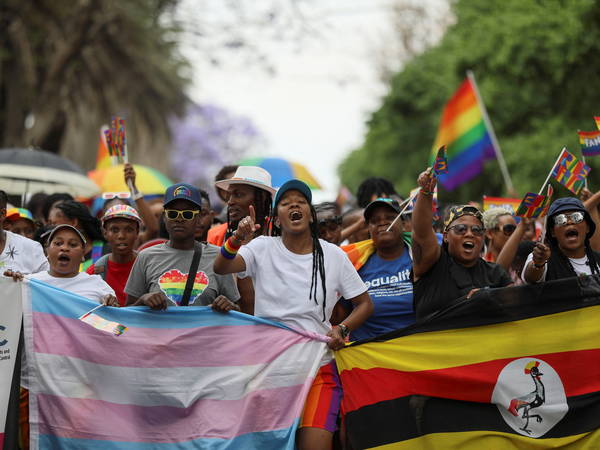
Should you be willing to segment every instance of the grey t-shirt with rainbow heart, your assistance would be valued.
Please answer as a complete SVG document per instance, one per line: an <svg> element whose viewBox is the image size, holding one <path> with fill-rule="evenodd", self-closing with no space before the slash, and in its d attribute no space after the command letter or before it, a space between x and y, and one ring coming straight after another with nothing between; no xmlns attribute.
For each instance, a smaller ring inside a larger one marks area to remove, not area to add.
<svg viewBox="0 0 600 450"><path fill-rule="evenodd" d="M193 250L177 250L164 243L142 250L139 254L133 266L124 291L133 297L139 297L146 293L163 291L173 305L180 303L184 290L193 256ZM237 302L240 296L233 275L219 275L214 273L213 268L214 261L219 251L218 247L208 244L202 244L202 252L189 304L196 306L205 306L211 304L217 296L223 295L233 302Z"/></svg>

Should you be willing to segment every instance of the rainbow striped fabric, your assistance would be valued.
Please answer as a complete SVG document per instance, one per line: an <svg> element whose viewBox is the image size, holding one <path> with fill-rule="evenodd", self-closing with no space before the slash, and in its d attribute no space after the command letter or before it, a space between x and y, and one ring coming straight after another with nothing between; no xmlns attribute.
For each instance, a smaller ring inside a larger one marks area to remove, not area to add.
<svg viewBox="0 0 600 450"><path fill-rule="evenodd" d="M565 149L563 149L557 161L552 170L552 177L576 195L578 195L579 192L584 185L587 176L590 170L590 167L580 161L572 154Z"/></svg>
<svg viewBox="0 0 600 450"><path fill-rule="evenodd" d="M521 202L521 199L514 198L494 197L483 195L483 210L485 211L491 208L501 207L509 211L514 215Z"/></svg>
<svg viewBox="0 0 600 450"><path fill-rule="evenodd" d="M151 311L145 308L101 308L93 313L103 320L85 321L78 319L97 305L85 299L30 279L23 283L25 337L29 368L30 408L32 449L184 449L293 449L296 430L307 394L326 349L325 337L296 332L281 324L238 313L219 314L206 307L172 308L166 311ZM114 333L115 324L122 326L121 333Z"/></svg>
<svg viewBox="0 0 600 450"><path fill-rule="evenodd" d="M600 116L594 116L594 118L596 125L599 131L600 129Z"/></svg>
<svg viewBox="0 0 600 450"><path fill-rule="evenodd" d="M522 201L516 210L515 215L527 218L535 218L542 217L547 214L552 200L553 192L552 185L548 184L546 196L530 192L525 195Z"/></svg>
<svg viewBox="0 0 600 450"><path fill-rule="evenodd" d="M461 85L446 105L443 111L441 120L431 154L431 161L434 162L438 149L443 145L447 145L447 152L449 172L439 177L440 182L446 189L451 190L473 178L480 173L486 160L495 158L495 153L489 132L484 122L482 108L479 104L474 86L470 80L466 79Z"/></svg>
<svg viewBox="0 0 600 450"><path fill-rule="evenodd" d="M583 156L595 156L600 154L600 131L584 132L586 131L578 131L579 140Z"/></svg>
<svg viewBox="0 0 600 450"><path fill-rule="evenodd" d="M106 141L105 132L109 128L105 125L101 127L100 136L98 145L97 154L96 170L110 168L113 164L109 152Z"/></svg>

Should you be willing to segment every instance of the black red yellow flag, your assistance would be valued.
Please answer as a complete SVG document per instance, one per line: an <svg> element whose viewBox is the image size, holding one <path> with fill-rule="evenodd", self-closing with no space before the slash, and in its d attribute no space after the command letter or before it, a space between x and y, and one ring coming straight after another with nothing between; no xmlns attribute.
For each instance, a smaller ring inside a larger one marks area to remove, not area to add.
<svg viewBox="0 0 600 450"><path fill-rule="evenodd" d="M381 449L428 448L432 449L573 448L600 448L600 285L600 276L562 280L530 286L483 290L473 297L410 327L367 341L353 344L338 352L336 358L344 390L343 409L349 441L353 449L376 448Z"/></svg>

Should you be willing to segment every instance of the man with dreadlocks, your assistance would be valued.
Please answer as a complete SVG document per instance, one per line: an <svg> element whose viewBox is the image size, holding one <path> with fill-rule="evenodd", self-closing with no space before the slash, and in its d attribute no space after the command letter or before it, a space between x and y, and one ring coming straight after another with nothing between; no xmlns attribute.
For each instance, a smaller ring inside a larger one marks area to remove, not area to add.
<svg viewBox="0 0 600 450"><path fill-rule="evenodd" d="M567 197L555 200L550 207L547 220L545 244L538 242L527 259L523 272L522 278L528 283L533 283L577 276L583 274L600 274L599 266L600 254L592 249L589 241L595 232L596 226L592 218L579 199L572 197Z"/></svg>
<svg viewBox="0 0 600 450"><path fill-rule="evenodd" d="M249 215L249 208L253 206L256 216L256 221L261 227L253 233L252 237L269 234L269 227L268 222L271 214L273 195L275 191L271 184L271 176L269 172L259 167L253 166L239 166L232 178L216 181L215 187L228 192L227 213L227 222L210 229L208 233L208 243L213 245L222 246L238 226L240 220ZM237 277L237 285L240 295L240 307L243 313L254 314L254 287L250 278Z"/></svg>
<svg viewBox="0 0 600 450"><path fill-rule="evenodd" d="M311 203L312 197L310 188L299 180L290 180L280 187L275 198L272 219L274 236L261 236L248 242L262 225L256 222L253 207L250 208L250 215L241 220L236 230L223 246L220 254L215 261L214 272L223 274L243 272L253 279L256 292L255 315L285 323L291 327L328 335L331 339L328 345L331 349L340 349L345 345L344 340L351 330L358 328L372 313L373 307L366 288L344 252L336 246L320 239L316 213ZM334 360L330 353L324 359L307 398L297 437L299 449L331 449L341 397L341 387ZM356 305L351 314L339 325L332 328L329 319L340 294Z"/></svg>

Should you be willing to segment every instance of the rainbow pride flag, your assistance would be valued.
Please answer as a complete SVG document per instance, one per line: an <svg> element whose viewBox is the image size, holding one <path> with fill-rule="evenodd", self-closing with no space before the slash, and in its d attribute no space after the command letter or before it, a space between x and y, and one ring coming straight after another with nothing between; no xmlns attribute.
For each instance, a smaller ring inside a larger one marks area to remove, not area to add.
<svg viewBox="0 0 600 450"><path fill-rule="evenodd" d="M513 214L515 214L521 202L521 199L513 198L497 197L487 196L483 195L483 210L485 211L491 208L501 207L508 210Z"/></svg>
<svg viewBox="0 0 600 450"><path fill-rule="evenodd" d="M443 111L441 120L431 154L431 162L435 161L437 151L442 145L446 145L449 170L447 174L440 175L439 180L444 188L451 190L473 178L482 171L485 161L496 157L490 134L484 122L482 106L479 104L473 83L467 78L461 85L446 105Z"/></svg>
<svg viewBox="0 0 600 450"><path fill-rule="evenodd" d="M79 319L98 304L34 280L25 280L21 290L24 307L24 329L29 371L24 381L30 392L31 449L104 449L166 450L177 449L294 449L295 435L307 394L326 350L325 337L294 330L278 323L239 313L218 314L207 307L170 308L165 311L152 311L144 307L117 308L103 307L93 312L99 319L125 327L124 332L118 334L97 319L92 324ZM0 290L14 281L0 279Z"/></svg>
<svg viewBox="0 0 600 450"><path fill-rule="evenodd" d="M600 131L584 132L586 131L578 131L579 140L583 156L593 156L600 155Z"/></svg>
<svg viewBox="0 0 600 450"><path fill-rule="evenodd" d="M565 149L563 149L551 172L553 178L564 186L576 195L577 195L585 183L585 179L590 171L590 167L580 161L572 154Z"/></svg>
<svg viewBox="0 0 600 450"><path fill-rule="evenodd" d="M105 169L111 167L112 163L110 155L108 149L106 141L105 132L108 128L105 124L100 131L100 136L97 153L97 157L96 170L101 169Z"/></svg>
<svg viewBox="0 0 600 450"><path fill-rule="evenodd" d="M599 131L600 129L600 116L594 116L594 118L596 125Z"/></svg>

